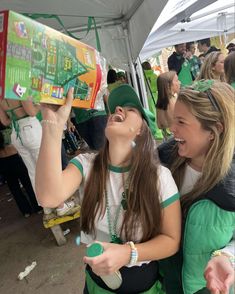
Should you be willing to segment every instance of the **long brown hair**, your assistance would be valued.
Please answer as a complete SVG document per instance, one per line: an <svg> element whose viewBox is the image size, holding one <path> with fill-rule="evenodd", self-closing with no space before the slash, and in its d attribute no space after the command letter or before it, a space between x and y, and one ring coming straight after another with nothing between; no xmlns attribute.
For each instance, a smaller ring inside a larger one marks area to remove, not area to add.
<svg viewBox="0 0 235 294"><path fill-rule="evenodd" d="M209 79L213 79L218 80L218 77L214 74L213 69L213 68L215 65L219 58L219 57L222 53L218 51L214 51L216 52L212 52L205 58L201 68L199 74L196 79L196 80ZM225 76L223 72L221 75L220 73L219 81L224 82L225 82Z"/></svg>
<svg viewBox="0 0 235 294"><path fill-rule="evenodd" d="M181 200L183 212L186 213L194 201L205 197L205 193L207 192L225 177L230 168L234 152L235 144L235 115L234 111L235 107L235 92L232 87L225 83L215 81L210 90L218 106L218 110L215 109L205 92L199 92L188 88L181 90L178 97L178 101L184 103L201 124L203 129L211 131L214 135L214 139L206 156L202 169L202 175L189 193L182 195ZM175 154L175 159L170 168L179 190L181 188L188 159L179 156ZM223 129L221 133L218 128L218 123L222 123ZM175 153L177 153L177 149L176 147Z"/></svg>
<svg viewBox="0 0 235 294"><path fill-rule="evenodd" d="M235 82L235 52L231 52L225 59L224 63L224 67L226 80L229 84L231 84Z"/></svg>
<svg viewBox="0 0 235 294"><path fill-rule="evenodd" d="M132 240L140 225L142 229L142 237L141 242L149 240L160 233L161 229L162 209L161 211L158 177L158 170L159 164L154 151L154 142L149 128L143 119L142 131L140 135L135 138L136 145L133 150L131 166L129 173L129 186L127 198L127 210L125 211L120 236L124 235L126 240ZM108 152L109 144L107 140L104 147L95 157L94 164L85 187L83 203L81 209L81 229L86 233L95 235L95 217L100 217L104 215L105 211L105 199L104 193L108 176Z"/></svg>
<svg viewBox="0 0 235 294"><path fill-rule="evenodd" d="M167 72L160 74L157 80L158 98L156 105L157 110L158 109L167 110L168 105L171 97L172 97L172 89L171 91L172 82L176 74L176 72L174 71L171 71Z"/></svg>

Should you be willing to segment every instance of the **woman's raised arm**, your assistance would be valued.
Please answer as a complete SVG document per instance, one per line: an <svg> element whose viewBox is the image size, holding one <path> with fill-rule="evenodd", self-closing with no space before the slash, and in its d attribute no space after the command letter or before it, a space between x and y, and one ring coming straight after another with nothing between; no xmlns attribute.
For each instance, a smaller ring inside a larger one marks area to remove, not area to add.
<svg viewBox="0 0 235 294"><path fill-rule="evenodd" d="M68 93L66 101L64 105L59 107L54 105L42 105L41 109L43 118L42 123L43 132L42 139L36 170L36 193L39 204L45 207L56 207L71 196L78 188L82 180L82 176L79 170L71 164L62 172L61 155L62 134L64 126L69 116L73 99L73 89L71 88Z"/></svg>

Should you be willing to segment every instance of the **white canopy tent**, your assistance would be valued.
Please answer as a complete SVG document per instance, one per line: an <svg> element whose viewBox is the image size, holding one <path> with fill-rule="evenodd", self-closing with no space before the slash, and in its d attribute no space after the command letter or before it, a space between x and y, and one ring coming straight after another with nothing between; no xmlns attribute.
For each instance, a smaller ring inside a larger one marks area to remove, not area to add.
<svg viewBox="0 0 235 294"><path fill-rule="evenodd" d="M177 44L186 42L195 41L200 39L222 35L227 35L235 32L235 24L234 20L235 14L235 4L234 0L219 0L214 3L210 5L205 8L200 10L193 14L190 18L186 18L184 22L180 22L165 32L159 32L153 29L146 41L143 48L140 53L141 60L143 60L149 57L158 52L164 48Z"/></svg>
<svg viewBox="0 0 235 294"><path fill-rule="evenodd" d="M212 3L216 1L217 0L201 0L197 1L193 0L183 0L179 1L169 0L160 15L152 29L150 33L154 32L159 36L168 32L168 30L172 28L175 25L183 20L188 19L193 13L198 11Z"/></svg>

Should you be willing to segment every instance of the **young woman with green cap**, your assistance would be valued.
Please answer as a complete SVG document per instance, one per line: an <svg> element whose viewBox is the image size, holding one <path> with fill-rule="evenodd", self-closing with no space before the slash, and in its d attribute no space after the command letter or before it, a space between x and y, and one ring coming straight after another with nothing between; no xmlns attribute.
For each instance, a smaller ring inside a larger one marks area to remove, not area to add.
<svg viewBox="0 0 235 294"><path fill-rule="evenodd" d="M73 159L65 170L61 170L60 155L60 145L63 126L69 115L73 96L72 88L68 94L66 104L55 111L53 107L45 104L42 108L44 122L42 143L37 166L36 185L37 196L43 206L55 207L60 203L68 198L79 188L81 196L81 239L83 243L90 244L96 240L101 244L95 254L93 250L83 259L86 264L86 285L83 293L113 293L113 288L108 287L110 280L114 285L113 273L120 282L114 293L158 293L158 260L173 255L179 249L181 220L178 190L168 169L160 165L154 154L154 142L148 125L149 120L134 89L128 85L122 85L112 91L109 97L108 103L110 114L105 131L106 143L102 150L97 153L81 154ZM109 276L108 282L105 277Z"/></svg>

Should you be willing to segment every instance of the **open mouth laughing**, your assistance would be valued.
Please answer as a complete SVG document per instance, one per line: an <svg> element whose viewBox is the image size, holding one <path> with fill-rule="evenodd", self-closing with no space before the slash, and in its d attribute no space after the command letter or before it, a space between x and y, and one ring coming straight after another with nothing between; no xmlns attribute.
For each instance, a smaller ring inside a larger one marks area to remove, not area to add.
<svg viewBox="0 0 235 294"><path fill-rule="evenodd" d="M175 141L181 144L184 144L185 142L186 141L180 138L176 138L175 136L174 140L175 138Z"/></svg>
<svg viewBox="0 0 235 294"><path fill-rule="evenodd" d="M117 114L113 114L111 117L111 121L114 122L123 122L125 118L124 117L123 115L119 114L115 113Z"/></svg>

